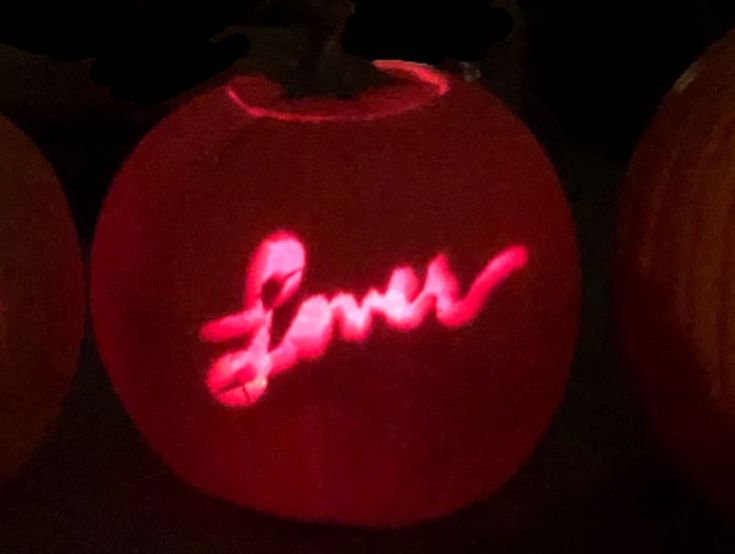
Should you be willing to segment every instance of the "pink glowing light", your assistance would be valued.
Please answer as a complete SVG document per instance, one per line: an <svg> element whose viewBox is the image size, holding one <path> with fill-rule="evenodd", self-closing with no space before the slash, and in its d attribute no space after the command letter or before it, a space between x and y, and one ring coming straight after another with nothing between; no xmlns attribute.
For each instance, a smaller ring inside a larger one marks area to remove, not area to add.
<svg viewBox="0 0 735 554"><path fill-rule="evenodd" d="M211 364L207 378L207 387L216 400L225 406L244 407L253 404L265 393L270 378L304 361L317 359L324 355L336 334L347 342L363 342L370 334L375 316L381 316L389 327L402 331L416 329L433 311L438 322L449 329L468 325L482 310L491 293L511 275L528 263L528 252L524 246L512 246L490 259L472 283L464 297L459 297L460 284L451 270L446 256L440 253L429 263L423 285L412 267L404 266L394 268L384 292L371 288L359 302L352 293L338 292L330 298L322 294L310 296L302 302L279 344L271 345L272 325L275 310L295 295L301 283L306 266L305 246L294 234L281 231L271 235L260 244L252 257L245 284L244 310L207 323L200 329L200 337L207 342L220 343L242 338L248 339L246 347L222 355Z"/></svg>
<svg viewBox="0 0 735 554"><path fill-rule="evenodd" d="M418 108L446 94L450 89L450 79L431 66L397 60L377 60L372 63L380 70L394 76L404 85L418 85L410 88L393 87L391 94L384 94L381 88L366 92L348 102L337 100L328 101L324 99L285 99L280 87L249 84L243 87L240 93L231 85L226 87L226 93L230 100L251 117L271 119L284 122L317 123L345 121L362 121L378 119L395 115Z"/></svg>

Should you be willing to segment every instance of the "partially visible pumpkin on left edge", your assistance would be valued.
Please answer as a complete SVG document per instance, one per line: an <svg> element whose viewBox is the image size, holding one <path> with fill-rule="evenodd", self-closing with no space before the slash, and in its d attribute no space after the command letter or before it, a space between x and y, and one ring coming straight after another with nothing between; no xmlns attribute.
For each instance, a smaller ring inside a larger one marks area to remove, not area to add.
<svg viewBox="0 0 735 554"><path fill-rule="evenodd" d="M84 308L82 269L77 235L65 197L52 168L29 138L4 117L0 117L0 483L12 475L32 454L47 434L71 381L82 336Z"/></svg>

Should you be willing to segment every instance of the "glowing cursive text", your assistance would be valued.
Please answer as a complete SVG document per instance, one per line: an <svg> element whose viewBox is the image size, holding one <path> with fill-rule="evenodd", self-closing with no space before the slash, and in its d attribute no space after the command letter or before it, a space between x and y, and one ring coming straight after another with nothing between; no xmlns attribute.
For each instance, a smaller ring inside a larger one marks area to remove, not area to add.
<svg viewBox="0 0 735 554"><path fill-rule="evenodd" d="M222 355L211 364L207 377L207 387L216 400L225 406L244 407L253 404L266 392L269 378L294 366L301 361L317 359L325 353L335 334L350 342L360 342L367 338L372 328L373 318L380 315L389 327L403 331L415 330L433 311L438 322L449 329L468 325L482 310L491 292L513 273L527 264L528 254L524 246L510 246L491 259L473 281L464 297L459 297L459 283L449 266L447 256L439 254L429 262L423 287L413 268L405 266L394 269L384 292L371 288L359 302L352 293L338 292L330 298L322 294L310 296L303 301L280 342L276 346L271 345L272 324L275 310L294 296L301 283L306 264L305 248L300 239L290 232L277 232L266 238L257 248L251 260L245 284L244 310L207 323L200 330L200 338L207 342L220 343L243 338L248 339L245 347Z"/></svg>

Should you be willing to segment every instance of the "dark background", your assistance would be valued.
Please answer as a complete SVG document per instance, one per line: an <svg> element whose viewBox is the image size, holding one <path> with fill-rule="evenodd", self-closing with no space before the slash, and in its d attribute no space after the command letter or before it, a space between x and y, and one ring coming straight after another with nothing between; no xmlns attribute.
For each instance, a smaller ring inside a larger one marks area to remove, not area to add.
<svg viewBox="0 0 735 554"><path fill-rule="evenodd" d="M0 489L0 552L149 553L180 552L364 552L735 553L735 529L674 467L649 434L616 356L608 304L609 264L617 194L631 149L665 91L696 56L735 21L735 2L725 0L639 1L524 0L495 2L515 19L509 36L503 14L482 12L486 26L459 10L451 19L407 0L401 13L386 18L390 6L374 0L371 10L345 40L348 50L371 57L396 57L441 63L448 56L479 60L484 76L482 84L506 100L540 138L560 172L577 222L584 265L584 321L566 400L536 452L499 493L448 518L401 530L373 531L294 523L254 513L202 495L176 479L145 445L115 397L89 337L84 342L78 372L55 433L18 477ZM64 183L87 255L99 206L117 169L141 137L166 114L193 95L241 71L269 70L293 63L304 43L304 26L283 28L284 14L269 15L264 27L244 1L235 17L216 0L186 8L125 12L124 1L48 3L30 0L0 10L0 111L15 120L41 147ZM285 12L298 24L307 16ZM87 24L80 13L97 18Z"/></svg>

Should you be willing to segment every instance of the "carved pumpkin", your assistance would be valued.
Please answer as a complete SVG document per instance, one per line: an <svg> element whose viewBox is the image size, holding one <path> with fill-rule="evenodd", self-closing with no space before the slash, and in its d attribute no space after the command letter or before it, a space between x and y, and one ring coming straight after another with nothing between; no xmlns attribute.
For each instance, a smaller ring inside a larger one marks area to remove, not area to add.
<svg viewBox="0 0 735 554"><path fill-rule="evenodd" d="M620 215L617 269L617 301L621 341L637 390L649 412L654 429L681 465L718 498L735 509L735 275L732 264L735 253L735 228L732 208L735 197L735 60L735 33L715 46L682 76L665 100L637 150L630 166Z"/></svg>
<svg viewBox="0 0 735 554"><path fill-rule="evenodd" d="M423 66L400 62L378 63L395 81L349 100L283 98L280 87L260 76L240 77L185 106L149 133L122 169L104 206L92 249L92 311L96 337L105 364L122 401L147 440L176 473L204 491L239 504L286 517L371 526L395 526L444 515L499 488L532 451L562 397L578 324L578 260L572 220L552 167L526 128L497 100L480 89Z"/></svg>
<svg viewBox="0 0 735 554"><path fill-rule="evenodd" d="M76 231L61 188L51 167L30 139L5 118L0 119L0 482L14 473L28 458L47 434L69 385L75 366L83 329L83 292L81 266Z"/></svg>

